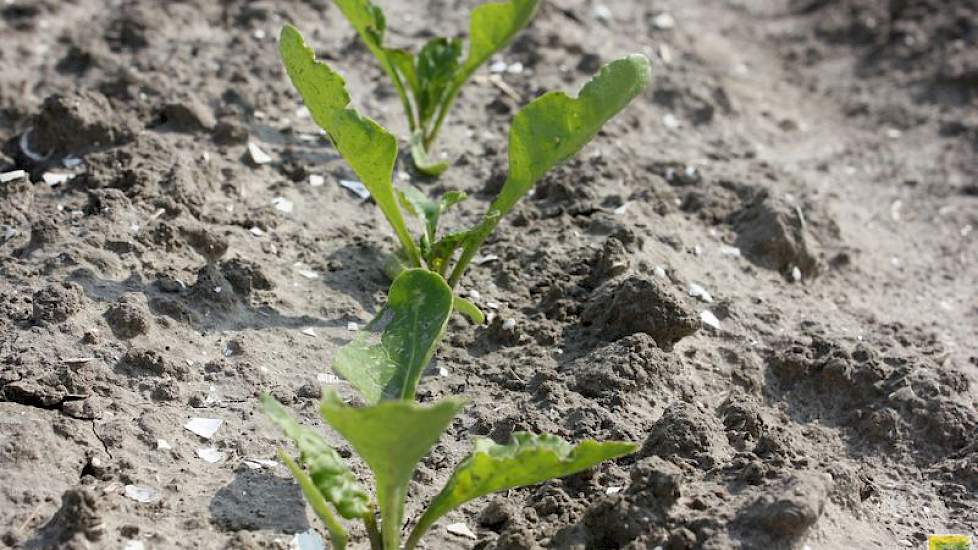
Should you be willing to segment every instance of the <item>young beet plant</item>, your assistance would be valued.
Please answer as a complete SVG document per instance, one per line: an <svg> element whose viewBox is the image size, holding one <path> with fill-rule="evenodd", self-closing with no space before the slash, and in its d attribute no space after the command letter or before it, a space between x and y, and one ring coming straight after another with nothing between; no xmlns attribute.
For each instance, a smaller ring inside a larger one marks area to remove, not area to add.
<svg viewBox="0 0 978 550"><path fill-rule="evenodd" d="M511 42L514 37L532 19L540 0L514 0L480 5L471 13L469 37L470 42L466 58L462 59L462 42L455 38L436 37L429 40L416 55L405 49L384 47L383 42L386 29L386 19L381 9L367 0L336 0L336 4L358 33L361 39L378 60L399 95L408 121L412 159L417 169L424 174L437 176L446 170L448 164L432 162L429 153L444 121L462 87L475 71L493 55Z"/></svg>
<svg viewBox="0 0 978 550"><path fill-rule="evenodd" d="M335 450L321 436L295 422L273 398L263 396L264 408L301 451L298 463L280 450L279 455L295 476L312 507L326 525L335 549L345 549L348 534L338 518L363 521L372 550L413 550L429 528L449 511L480 496L576 473L635 450L633 443L584 441L574 446L555 436L518 433L505 446L481 438L417 520L402 547L406 490L419 461L429 452L464 405L459 399L445 399L425 407L414 402L417 384L443 335L453 309L481 323L482 315L474 305L454 295L453 290L481 245L511 208L551 167L577 153L604 125L647 85L651 75L648 60L637 54L610 63L582 88L577 98L550 92L530 103L516 115L509 135L509 176L479 224L465 230L438 235L438 222L443 211L466 197L462 192L447 192L434 201L413 187L395 191L391 180L397 155L397 141L388 131L349 107L350 99L341 76L319 61L294 27L284 27L279 44L286 70L312 115L372 195L399 239L401 259L384 307L356 338L336 353L331 367L358 391L366 405L358 408L346 404L330 391L320 406L323 419L347 440L373 472L376 497L370 496ZM402 210L421 219L425 229L416 241L407 230Z"/></svg>

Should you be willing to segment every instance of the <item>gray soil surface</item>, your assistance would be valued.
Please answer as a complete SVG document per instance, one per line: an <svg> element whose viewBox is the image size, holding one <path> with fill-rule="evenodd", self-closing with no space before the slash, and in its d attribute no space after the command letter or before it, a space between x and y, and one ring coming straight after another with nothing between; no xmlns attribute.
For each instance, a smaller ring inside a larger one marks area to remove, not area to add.
<svg viewBox="0 0 978 550"><path fill-rule="evenodd" d="M485 68L463 93L439 144L454 166L439 182L398 173L431 193L459 188L474 196L445 220L455 228L479 218L505 170L506 132L515 109L547 89L574 91L601 63L637 50L654 60L654 84L572 161L552 172L501 226L484 251L500 259L475 266L462 283L496 319L483 328L456 317L419 394L424 401L462 394L471 402L417 474L409 495L409 518L434 494L477 436L505 442L514 430L546 431L570 438L623 438L642 444L640 453L573 477L472 502L440 522L426 542L429 549L539 550L921 548L928 532L978 533L978 8L973 0L546 0L537 18L501 58L524 69L497 75L507 86L493 85ZM285 440L258 409L256 396L269 390L307 423L324 428L315 411L323 383L348 396L353 390L328 374L331 355L379 308L387 286L379 261L395 244L379 211L338 184L352 175L301 108L277 58L276 36L283 22L295 22L323 57L344 71L357 107L404 136L399 101L336 7L326 0L239 1L6 0L0 8L0 173L23 168L30 178L0 183L0 544L13 548L289 548L295 534L320 527L284 467L267 462ZM462 33L474 0L383 0L394 44L416 45L432 33ZM210 440L183 429L192 417L223 421ZM444 527L465 522L479 540L456 537ZM251 162L249 140L272 157L267 165ZM220 452L218 463L201 459L200 448ZM367 548L361 532L354 530L354 549Z"/></svg>

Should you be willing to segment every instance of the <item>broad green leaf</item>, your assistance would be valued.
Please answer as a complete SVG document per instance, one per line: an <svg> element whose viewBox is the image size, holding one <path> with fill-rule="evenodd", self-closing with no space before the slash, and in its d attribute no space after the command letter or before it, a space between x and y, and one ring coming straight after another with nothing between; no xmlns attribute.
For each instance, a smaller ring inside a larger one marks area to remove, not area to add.
<svg viewBox="0 0 978 550"><path fill-rule="evenodd" d="M370 324L358 333L355 339L337 352L332 365L335 370L360 391L366 402L371 404L390 399L413 399L418 381L422 372L429 362L442 336L453 305L452 291L441 276L425 269L409 269L402 272L393 282L389 291L387 304Z"/></svg>
<svg viewBox="0 0 978 550"><path fill-rule="evenodd" d="M418 130L412 134L409 144L413 162L416 169L423 174L429 176L436 177L442 174L448 167L448 162L436 162L432 161L425 147L423 134L423 130Z"/></svg>
<svg viewBox="0 0 978 550"><path fill-rule="evenodd" d="M518 32L527 25L534 15L540 0L511 0L503 2L494 2L482 4L473 10L470 17L469 50L462 73L463 81L490 57L510 43Z"/></svg>
<svg viewBox="0 0 978 550"><path fill-rule="evenodd" d="M333 514L323 496L307 473L286 453L281 449L277 449L277 453L281 461L285 464L299 484L304 495L320 519L325 524L330 535L333 550L345 550L349 535Z"/></svg>
<svg viewBox="0 0 978 550"><path fill-rule="evenodd" d="M454 296L454 306L456 310L469 318L471 322L477 325L481 325L485 323L486 318L482 311L472 302L458 296Z"/></svg>
<svg viewBox="0 0 978 550"><path fill-rule="evenodd" d="M360 484L345 462L323 437L312 430L297 423L288 413L283 406L268 394L262 394L261 401L265 412L284 431L286 436L293 440L300 452L300 460L309 471L309 476L317 490L326 500L334 505L342 516L348 519L361 518L368 514L370 497Z"/></svg>
<svg viewBox="0 0 978 550"><path fill-rule="evenodd" d="M510 132L509 143L509 174L503 188L491 206L503 215L552 167L574 155L589 142L605 123L622 109L647 86L651 78L651 70L649 60L641 54L633 54L604 66L581 90L577 98L572 98L561 92L549 92L530 103L515 116Z"/></svg>
<svg viewBox="0 0 978 550"><path fill-rule="evenodd" d="M426 455L437 442L451 421L464 405L458 400L444 400L427 407L405 400L385 401L363 408L354 408L343 404L333 392L326 396L321 406L322 415L332 427L350 442L374 473L382 520L381 527L385 550L398 550L407 488L419 460Z"/></svg>
<svg viewBox="0 0 978 550"><path fill-rule="evenodd" d="M514 433L511 443L501 446L488 439L477 439L472 453L459 464L441 492L434 498L414 529L405 548L412 548L412 542L418 540L430 526L446 513L470 500L492 493L529 485L583 471L601 462L630 454L637 449L637 445L626 442L601 442L586 440L574 446L553 435L538 435L522 432Z"/></svg>
<svg viewBox="0 0 978 550"><path fill-rule="evenodd" d="M394 194L392 175L398 151L397 141L390 133L371 119L348 107L350 98L343 79L325 63L316 61L313 50L306 45L299 31L289 24L282 28L280 50L286 70L293 84L301 95L315 122L326 131L334 145L369 191L394 230L413 265L420 266L420 257L412 238L406 227Z"/></svg>
<svg viewBox="0 0 978 550"><path fill-rule="evenodd" d="M549 92L530 103L515 116L509 135L509 173L503 187L480 224L471 230L471 234L464 246L464 251L449 280L450 286L455 286L477 250L497 225L500 218L512 209L516 202L527 193L538 180L555 165L571 157L587 144L606 122L623 108L647 86L651 78L651 68L648 59L640 54L633 54L604 66L581 90L577 98L572 98L562 92Z"/></svg>
<svg viewBox="0 0 978 550"><path fill-rule="evenodd" d="M418 92L416 99L419 123L423 128L435 113L437 108L443 101L447 92L455 77L458 70L462 51L462 44L460 40L438 37L430 40L426 43L418 54L416 60L416 74L418 82Z"/></svg>

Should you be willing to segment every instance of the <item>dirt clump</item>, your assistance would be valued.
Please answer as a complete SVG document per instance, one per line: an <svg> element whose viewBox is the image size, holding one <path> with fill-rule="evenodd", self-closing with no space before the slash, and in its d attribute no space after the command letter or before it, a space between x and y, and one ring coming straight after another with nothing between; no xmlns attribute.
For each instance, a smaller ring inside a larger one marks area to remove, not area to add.
<svg viewBox="0 0 978 550"><path fill-rule="evenodd" d="M696 312L662 281L644 275L631 275L617 281L612 281L597 289L582 312L582 322L602 337L612 340L640 332L650 335L663 349L671 349L676 342L696 332L700 327L700 320Z"/></svg>

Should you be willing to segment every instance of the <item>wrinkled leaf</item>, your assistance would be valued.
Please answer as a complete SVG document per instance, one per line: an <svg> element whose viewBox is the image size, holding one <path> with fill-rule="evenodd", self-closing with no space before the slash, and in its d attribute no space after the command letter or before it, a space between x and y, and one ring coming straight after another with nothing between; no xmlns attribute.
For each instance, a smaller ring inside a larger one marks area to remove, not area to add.
<svg viewBox="0 0 978 550"><path fill-rule="evenodd" d="M440 274L444 273L451 258L456 250L462 246L470 239L471 231L461 231L447 234L436 242L425 254L425 258L428 268Z"/></svg>
<svg viewBox="0 0 978 550"><path fill-rule="evenodd" d="M281 461L285 464L299 484L302 491L307 500L313 508L317 515L326 526L330 536L333 550L345 550L349 535L333 514L323 496L307 473L286 453L282 449L278 449L277 453Z"/></svg>
<svg viewBox="0 0 978 550"><path fill-rule="evenodd" d="M309 476L316 488L326 500L334 505L342 516L348 519L360 518L369 513L369 496L359 483L344 461L325 439L313 430L299 424L292 418L281 404L268 394L262 394L261 400L265 413L284 431L286 436L293 440L300 452L300 461L309 471Z"/></svg>
<svg viewBox="0 0 978 550"><path fill-rule="evenodd" d="M413 163L416 169L421 173L428 176L436 177L445 172L449 166L447 162L438 162L432 161L425 147L423 133L420 129L412 134L409 145Z"/></svg>
<svg viewBox="0 0 978 550"><path fill-rule="evenodd" d="M490 57L511 42L515 35L530 22L536 10L540 0L511 0L504 2L493 2L480 5L473 10L470 17L469 50L462 73L464 80Z"/></svg>
<svg viewBox="0 0 978 550"><path fill-rule="evenodd" d="M354 340L339 350L333 360L333 368L359 391L369 404L388 399L414 399L416 387L422 372L429 362L442 336L453 305L452 292L442 277L425 269L409 269L402 272L391 285L387 303L378 315L369 325L359 332Z"/></svg>
<svg viewBox="0 0 978 550"><path fill-rule="evenodd" d="M412 185L399 191L402 207L411 214L422 219L425 223L426 235L430 242L435 242L440 217L444 211L467 198L466 193L459 191L448 191L441 195L437 201L430 198Z"/></svg>
<svg viewBox="0 0 978 550"><path fill-rule="evenodd" d="M630 454L637 449L637 445L626 442L601 442L586 440L574 446L553 435L537 435L523 432L513 433L512 441L505 445L499 445L488 439L476 439L473 453L459 464L441 492L433 499L425 513L419 520L406 546L410 549L413 541L418 540L431 525L446 513L470 500L492 493L529 485L583 471L601 462Z"/></svg>
<svg viewBox="0 0 978 550"><path fill-rule="evenodd" d="M398 207L392 183L392 174L398 151L397 141L390 133L371 119L348 107L350 98L343 79L325 63L315 61L314 51L306 45L299 31L289 24L282 28L280 50L286 70L293 84L301 95L315 122L326 131L334 145L368 190L393 228L413 265L420 266L419 254Z"/></svg>
<svg viewBox="0 0 978 550"><path fill-rule="evenodd" d="M427 407L403 400L385 401L363 408L354 408L343 404L334 393L329 393L320 407L326 421L349 442L372 470L376 481L377 499L381 509L382 522L381 527L385 550L395 550L399 548L405 498L408 484L412 478L418 462L437 442L463 404L456 400L444 400Z"/></svg>
<svg viewBox="0 0 978 550"><path fill-rule="evenodd" d="M485 323L486 318L484 314L475 304L468 300L455 295L454 300L454 306L456 310L469 318L471 322L477 325L481 325Z"/></svg>

